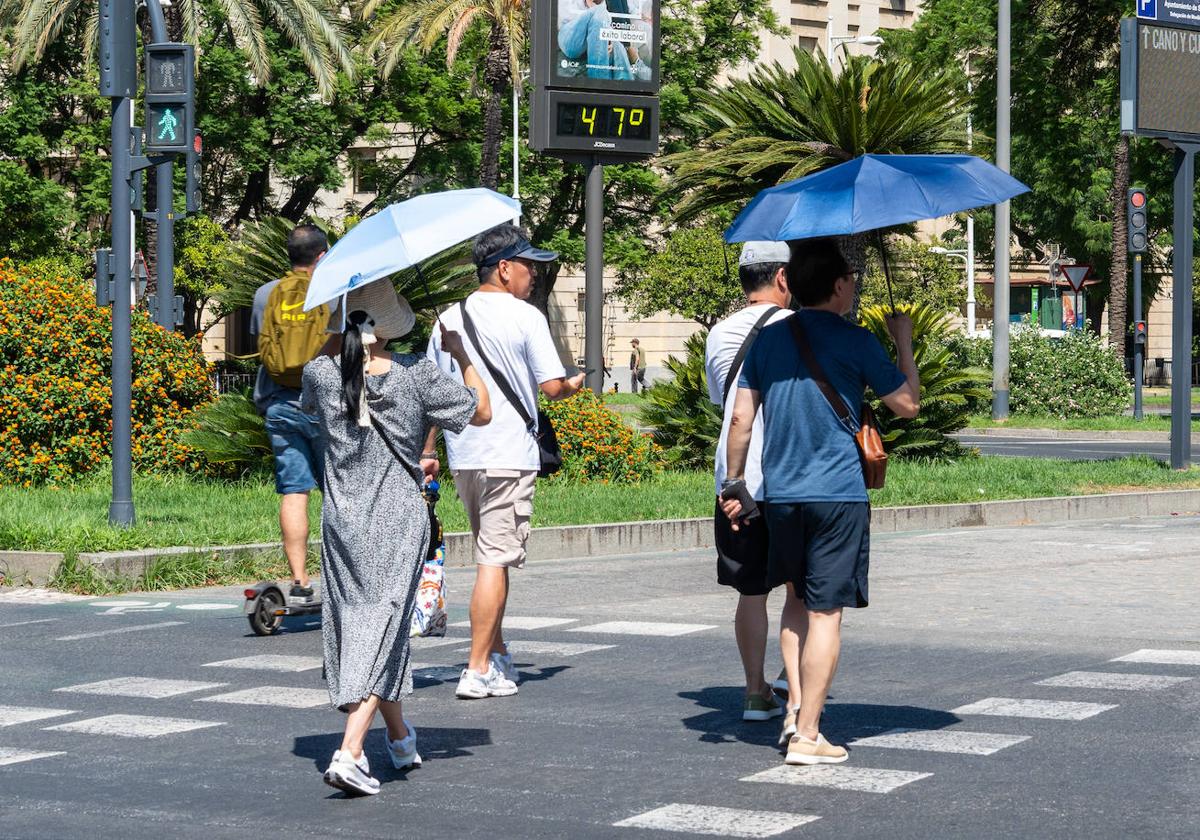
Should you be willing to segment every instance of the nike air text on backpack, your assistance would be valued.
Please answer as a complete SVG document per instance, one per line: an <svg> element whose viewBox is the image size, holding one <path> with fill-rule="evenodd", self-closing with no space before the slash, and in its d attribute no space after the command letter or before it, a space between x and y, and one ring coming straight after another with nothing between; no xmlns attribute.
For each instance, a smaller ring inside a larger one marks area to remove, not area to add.
<svg viewBox="0 0 1200 840"><path fill-rule="evenodd" d="M316 356L327 339L326 328L329 318L328 306L322 305L306 313L303 308L311 275L304 272L289 272L268 295L258 345L260 360L267 372L276 383L285 387L300 389L304 365Z"/></svg>

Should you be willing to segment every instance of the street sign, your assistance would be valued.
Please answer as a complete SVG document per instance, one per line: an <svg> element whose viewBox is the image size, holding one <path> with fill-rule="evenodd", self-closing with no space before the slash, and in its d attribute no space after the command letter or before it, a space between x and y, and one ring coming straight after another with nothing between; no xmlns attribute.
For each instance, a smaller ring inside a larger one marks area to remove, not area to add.
<svg viewBox="0 0 1200 840"><path fill-rule="evenodd" d="M1076 264L1078 265L1065 265L1061 266L1062 271L1071 287L1076 292L1080 292L1091 269L1091 265Z"/></svg>
<svg viewBox="0 0 1200 840"><path fill-rule="evenodd" d="M1192 0L1135 0L1136 14L1139 20L1155 22L1177 26L1200 28L1200 6Z"/></svg>
<svg viewBox="0 0 1200 840"><path fill-rule="evenodd" d="M192 45L179 43L157 43L146 45L145 149L149 154L186 154L192 149L194 135L194 54Z"/></svg>
<svg viewBox="0 0 1200 840"><path fill-rule="evenodd" d="M1194 141L1200 139L1200 98L1194 94L1200 87L1200 28L1161 25L1128 18L1121 22L1121 130L1127 133L1175 140ZM1193 26L1200 27L1200 12L1196 12Z"/></svg>

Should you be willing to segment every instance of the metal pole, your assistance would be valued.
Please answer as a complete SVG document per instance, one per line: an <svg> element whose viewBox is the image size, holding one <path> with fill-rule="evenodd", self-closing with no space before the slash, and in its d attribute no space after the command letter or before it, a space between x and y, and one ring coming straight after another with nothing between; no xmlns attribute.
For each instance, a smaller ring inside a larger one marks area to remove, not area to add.
<svg viewBox="0 0 1200 840"><path fill-rule="evenodd" d="M169 331L175 330L174 251L173 158L156 166L156 210L155 214L157 234L156 297L157 303L156 322ZM153 41L157 43L169 42L169 37L160 0L147 0L146 7Z"/></svg>
<svg viewBox="0 0 1200 840"><path fill-rule="evenodd" d="M132 492L131 436L132 383L131 316L131 265L127 257L132 246L131 205L131 162L129 121L132 108L130 97L119 97L112 100L111 143L112 176L111 195L112 253L114 257L114 289L112 307L112 493L108 521L113 525L132 526L135 520Z"/></svg>
<svg viewBox="0 0 1200 840"><path fill-rule="evenodd" d="M586 384L595 394L600 395L603 389L603 295L603 270L604 266L603 243L604 196L603 167L598 158L594 156L588 166L585 201L586 260L585 266L585 354Z"/></svg>
<svg viewBox="0 0 1200 840"><path fill-rule="evenodd" d="M992 419L998 421L1007 420L1009 413L1009 322L1010 300L1009 272L1010 222L1010 203L1006 201L996 205L995 222L995 260L993 338L993 394ZM1011 51L1011 0L999 0L998 31L996 166L1006 172L1010 171Z"/></svg>
<svg viewBox="0 0 1200 840"><path fill-rule="evenodd" d="M518 201L520 197L519 180L519 100L518 84L514 81L512 88L512 162L513 181L512 197ZM520 217L518 214L513 221L513 225L520 225Z"/></svg>
<svg viewBox="0 0 1200 840"><path fill-rule="evenodd" d="M1175 156L1174 206L1173 304L1171 395L1171 466L1176 469L1185 469L1190 465L1191 379L1193 294L1192 289L1193 265L1193 224L1195 173L1195 154L1197 146L1181 146L1177 148Z"/></svg>
<svg viewBox="0 0 1200 840"><path fill-rule="evenodd" d="M1134 369L1134 419L1143 420L1143 392L1144 358L1145 345L1137 340L1137 335L1135 330L1134 355L1133 365ZM1142 253L1134 254L1133 320L1136 326L1142 319Z"/></svg>
<svg viewBox="0 0 1200 840"><path fill-rule="evenodd" d="M967 319L968 335L974 335L976 328L975 265L975 238L974 219L973 215L967 215ZM971 53L967 54L967 85L968 97L967 120L967 145L968 151L973 151L973 126L972 107L973 85L970 73L970 65Z"/></svg>

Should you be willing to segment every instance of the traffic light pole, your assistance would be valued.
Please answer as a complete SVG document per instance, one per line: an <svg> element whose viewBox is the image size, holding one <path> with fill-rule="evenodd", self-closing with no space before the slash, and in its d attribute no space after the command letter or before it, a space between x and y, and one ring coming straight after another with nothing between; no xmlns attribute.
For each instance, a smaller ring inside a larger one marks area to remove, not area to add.
<svg viewBox="0 0 1200 840"><path fill-rule="evenodd" d="M1134 403L1133 408L1135 420L1143 420L1143 382L1145 349L1144 334L1139 328L1142 320L1142 268L1143 256L1140 252L1134 255L1133 290L1133 320L1135 325L1133 370L1134 376Z"/></svg>
<svg viewBox="0 0 1200 840"><path fill-rule="evenodd" d="M1192 357L1194 200L1195 178L1195 155L1200 146L1176 143L1174 191L1173 314L1172 341L1171 414L1171 466L1175 469L1185 469L1190 465L1191 433L1191 361Z"/></svg>
<svg viewBox="0 0 1200 840"><path fill-rule="evenodd" d="M111 203L113 294L112 309L112 495L109 511L109 522L114 525L133 526L135 519L132 491L131 436L132 379L131 320L131 266L128 256L132 250L130 118L132 103L130 97L113 97L112 102L111 147L112 170Z"/></svg>

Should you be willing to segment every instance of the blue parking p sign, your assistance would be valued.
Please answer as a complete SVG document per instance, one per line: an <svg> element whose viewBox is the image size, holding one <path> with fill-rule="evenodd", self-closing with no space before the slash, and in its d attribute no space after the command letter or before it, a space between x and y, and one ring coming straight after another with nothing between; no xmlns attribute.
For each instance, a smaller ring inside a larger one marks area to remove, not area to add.
<svg viewBox="0 0 1200 840"><path fill-rule="evenodd" d="M1136 0L1137 10L1137 17L1157 20L1157 0Z"/></svg>

